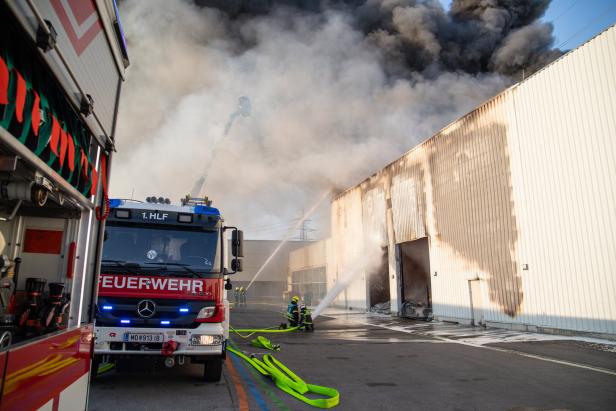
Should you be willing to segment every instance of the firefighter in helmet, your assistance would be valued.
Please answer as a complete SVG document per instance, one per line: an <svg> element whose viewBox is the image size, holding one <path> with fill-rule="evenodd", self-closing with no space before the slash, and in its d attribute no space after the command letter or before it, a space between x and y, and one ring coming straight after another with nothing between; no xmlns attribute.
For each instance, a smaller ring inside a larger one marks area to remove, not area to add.
<svg viewBox="0 0 616 411"><path fill-rule="evenodd" d="M236 307L239 306L240 298L240 287L236 287L234 290L234 298Z"/></svg>
<svg viewBox="0 0 616 411"><path fill-rule="evenodd" d="M239 291L240 301L240 305L246 305L246 289L242 286L240 286Z"/></svg>
<svg viewBox="0 0 616 411"><path fill-rule="evenodd" d="M287 317L289 321L291 327L295 327L299 324L300 316L298 302L299 304L299 297L296 295L292 297L291 301L288 306L287 311Z"/></svg>

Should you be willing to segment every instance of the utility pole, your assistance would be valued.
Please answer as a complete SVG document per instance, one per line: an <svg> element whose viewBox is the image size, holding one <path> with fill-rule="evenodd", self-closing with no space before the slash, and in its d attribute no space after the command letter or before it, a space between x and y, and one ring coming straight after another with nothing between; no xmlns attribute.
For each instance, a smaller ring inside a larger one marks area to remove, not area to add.
<svg viewBox="0 0 616 411"><path fill-rule="evenodd" d="M313 220L309 219L304 219L302 222L300 227L298 228L299 232L299 240L304 241L310 241L309 234L309 233L317 230L310 228L309 224ZM305 210L302 210L302 216L306 215L305 214ZM300 217L300 219L302 218L304 217Z"/></svg>
<svg viewBox="0 0 616 411"><path fill-rule="evenodd" d="M304 241L308 240L307 239L306 222L308 221L304 220L302 223L300 230L300 240Z"/></svg>

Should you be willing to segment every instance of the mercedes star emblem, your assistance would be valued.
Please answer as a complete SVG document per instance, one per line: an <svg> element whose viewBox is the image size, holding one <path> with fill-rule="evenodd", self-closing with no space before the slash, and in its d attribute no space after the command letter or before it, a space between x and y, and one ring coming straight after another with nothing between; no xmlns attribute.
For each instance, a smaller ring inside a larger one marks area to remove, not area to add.
<svg viewBox="0 0 616 411"><path fill-rule="evenodd" d="M146 257L150 260L154 260L158 255L158 253L154 250L150 250L146 253Z"/></svg>
<svg viewBox="0 0 616 411"><path fill-rule="evenodd" d="M150 300L141 300L137 305L137 313L143 318L150 318L155 314L156 310L156 305L154 301Z"/></svg>

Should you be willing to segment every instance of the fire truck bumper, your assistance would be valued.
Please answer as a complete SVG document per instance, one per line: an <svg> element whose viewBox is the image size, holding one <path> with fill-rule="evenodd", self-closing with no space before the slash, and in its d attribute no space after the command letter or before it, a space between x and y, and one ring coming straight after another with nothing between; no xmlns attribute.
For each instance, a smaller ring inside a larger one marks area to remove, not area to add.
<svg viewBox="0 0 616 411"><path fill-rule="evenodd" d="M160 355L164 344L168 342L173 341L177 343L177 347L171 355L202 356L209 356L222 355L226 342L224 330L221 323L204 323L193 329L153 328L109 327L95 327L94 333L95 337L94 354L99 355Z"/></svg>

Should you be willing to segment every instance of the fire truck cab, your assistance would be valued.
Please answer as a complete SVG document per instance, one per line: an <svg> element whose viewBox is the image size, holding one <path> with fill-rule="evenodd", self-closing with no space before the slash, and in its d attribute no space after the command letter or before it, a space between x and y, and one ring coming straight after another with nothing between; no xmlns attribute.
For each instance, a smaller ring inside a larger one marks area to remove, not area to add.
<svg viewBox="0 0 616 411"><path fill-rule="evenodd" d="M228 275L241 270L242 232L233 227L225 227L220 213L207 198L195 199L186 197L179 206L162 197L148 197L145 202L130 200L110 200L111 211L105 228L95 325L95 364L101 361L108 362L136 356L155 356L164 360L166 366L170 367L187 361L204 364L203 378L207 381L220 380L227 339L229 335L229 306L226 296L226 289L232 289ZM230 271L226 265L225 237L228 231L232 231L232 266Z"/></svg>

